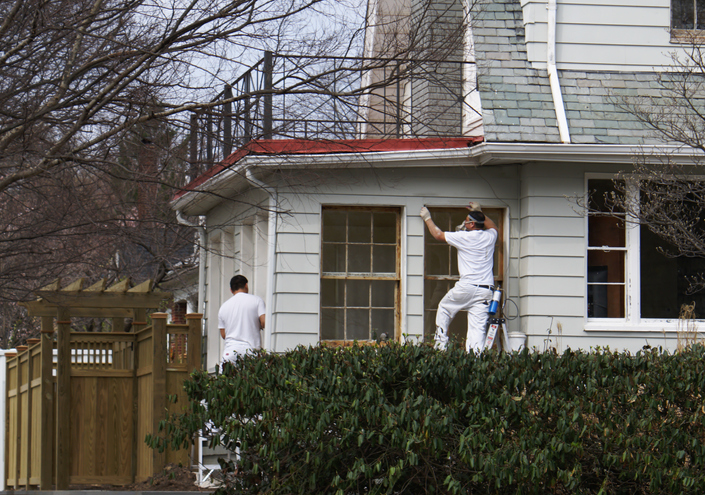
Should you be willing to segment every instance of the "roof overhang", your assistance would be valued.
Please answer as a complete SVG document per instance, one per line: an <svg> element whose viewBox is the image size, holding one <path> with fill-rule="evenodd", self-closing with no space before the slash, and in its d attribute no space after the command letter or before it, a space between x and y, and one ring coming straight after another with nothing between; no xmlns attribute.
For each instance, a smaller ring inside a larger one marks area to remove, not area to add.
<svg viewBox="0 0 705 495"><path fill-rule="evenodd" d="M538 162L555 162L630 165L638 158L660 163L666 155L671 162L686 165L695 165L705 158L705 154L690 147L661 145L630 145L522 143L480 143L470 147L427 149L366 150L354 149L343 152L307 152L258 155L236 152L222 163L191 184L172 201L172 208L188 215L202 215L221 202L223 197L230 197L250 187L246 171L263 174L276 170L293 169L318 169L392 168L492 166Z"/></svg>

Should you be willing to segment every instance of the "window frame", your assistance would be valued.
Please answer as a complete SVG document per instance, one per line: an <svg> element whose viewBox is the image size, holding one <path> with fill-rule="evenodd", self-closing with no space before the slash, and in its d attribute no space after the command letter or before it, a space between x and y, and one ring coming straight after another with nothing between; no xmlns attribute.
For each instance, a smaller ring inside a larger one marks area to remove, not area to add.
<svg viewBox="0 0 705 495"><path fill-rule="evenodd" d="M693 28L685 28L681 27L675 28L673 25L673 5L675 0L670 0L669 5L669 24L670 42L676 44L701 43L705 41L705 30L696 28L698 22L697 11L697 3L694 7L694 24Z"/></svg>
<svg viewBox="0 0 705 495"><path fill-rule="evenodd" d="M367 205L363 206L355 205L321 205L320 217L321 221L320 246L319 288L322 288L323 280L367 280L390 281L395 282L394 307L394 335L390 340L400 341L401 337L401 265L402 243L401 235L402 207ZM394 213L396 217L395 234L396 243L395 272L382 272L376 276L373 272L369 273L347 272L324 272L324 260L323 220L325 211L385 213ZM377 343L376 339L362 340L334 340L322 339L323 311L323 301L319 291L319 332L318 339L320 343L335 346L348 346L356 342L363 345Z"/></svg>
<svg viewBox="0 0 705 495"><path fill-rule="evenodd" d="M445 243L434 240L424 225L423 276L424 289L423 304L423 317L424 339L432 339L435 331L435 317L431 321L431 315L435 315L438 302L433 305L428 305L430 296L427 292L426 288L429 281L450 283L449 290L460 279L459 275L433 275L428 273L428 260L429 252L428 245L447 245L449 252L451 267L453 266L453 259L457 259L457 249ZM507 209L502 207L492 207L486 206L483 210L495 221L498 229L498 236L495 247L496 268L493 272L495 285L501 285L503 295L502 297L505 301L508 293L506 270L506 249L505 230ZM461 206L427 205L432 217L439 212L448 213L458 213L462 211L467 216L466 205ZM463 329L461 337L465 338L467 329ZM501 309L497 316L501 317ZM456 322L456 317L451 325ZM455 267L457 271L457 261Z"/></svg>
<svg viewBox="0 0 705 495"><path fill-rule="evenodd" d="M588 311L588 240L588 213L585 214L584 257L584 307L585 331L599 331L614 330L630 332L654 332L662 335L666 332L676 332L679 328L679 318L641 318L641 244L640 225L634 218L634 213L638 213L639 203L637 199L638 189L635 177L624 176L619 179L625 181L627 191L629 198L633 203L631 207L632 213L627 213L633 219L625 218L625 272L625 318L588 318ZM587 205L590 190L589 181L593 179L616 179L614 174L593 174L585 174L584 191L584 204ZM705 319L700 319L695 322L705 322Z"/></svg>

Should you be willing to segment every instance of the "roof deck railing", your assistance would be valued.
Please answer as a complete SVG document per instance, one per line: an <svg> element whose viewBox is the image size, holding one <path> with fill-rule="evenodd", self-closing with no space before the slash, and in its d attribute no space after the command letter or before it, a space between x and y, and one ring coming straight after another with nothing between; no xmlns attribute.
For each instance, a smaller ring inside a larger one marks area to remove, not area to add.
<svg viewBox="0 0 705 495"><path fill-rule="evenodd" d="M253 139L290 139L341 140L345 139L460 136L463 103L462 92L465 63L451 61L369 60L346 57L328 57L280 55L265 51L265 55L214 97L207 109L192 114L190 121L190 161L201 170L220 161Z"/></svg>

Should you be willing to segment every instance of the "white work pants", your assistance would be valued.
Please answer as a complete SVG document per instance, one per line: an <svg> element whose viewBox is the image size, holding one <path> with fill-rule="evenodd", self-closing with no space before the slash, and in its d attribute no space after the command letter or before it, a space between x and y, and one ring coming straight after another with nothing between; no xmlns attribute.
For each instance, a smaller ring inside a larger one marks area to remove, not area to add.
<svg viewBox="0 0 705 495"><path fill-rule="evenodd" d="M222 359L222 363L229 361L235 363L240 356L244 355L254 349L254 348L247 343L243 342L235 342L226 344L223 351Z"/></svg>
<svg viewBox="0 0 705 495"><path fill-rule="evenodd" d="M435 348L445 350L448 342L448 329L451 322L458 312L462 310L467 310L467 317L468 327L466 341L466 352L472 350L477 353L481 352L485 344L489 304L492 297L492 290L480 287L465 282L461 279L443 298L439 304L436 317Z"/></svg>

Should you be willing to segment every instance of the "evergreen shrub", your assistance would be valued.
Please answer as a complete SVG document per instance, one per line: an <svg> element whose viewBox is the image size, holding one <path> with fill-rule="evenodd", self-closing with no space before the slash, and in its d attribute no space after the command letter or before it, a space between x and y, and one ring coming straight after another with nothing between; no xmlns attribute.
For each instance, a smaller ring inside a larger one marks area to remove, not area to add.
<svg viewBox="0 0 705 495"><path fill-rule="evenodd" d="M314 494L408 493L585 494L644 494L705 493L705 348L699 344L675 355L649 348L634 355L599 349L589 352L537 352L468 354L458 348L438 352L428 345L393 344L384 346L320 347L300 348L281 355L262 353L244 358L213 376L197 371L185 385L191 401L190 412L162 423L164 437L151 437L152 447L185 446L201 427L210 433L212 444L221 443L241 456L238 462L222 462L227 482L221 490L231 493Z"/></svg>

